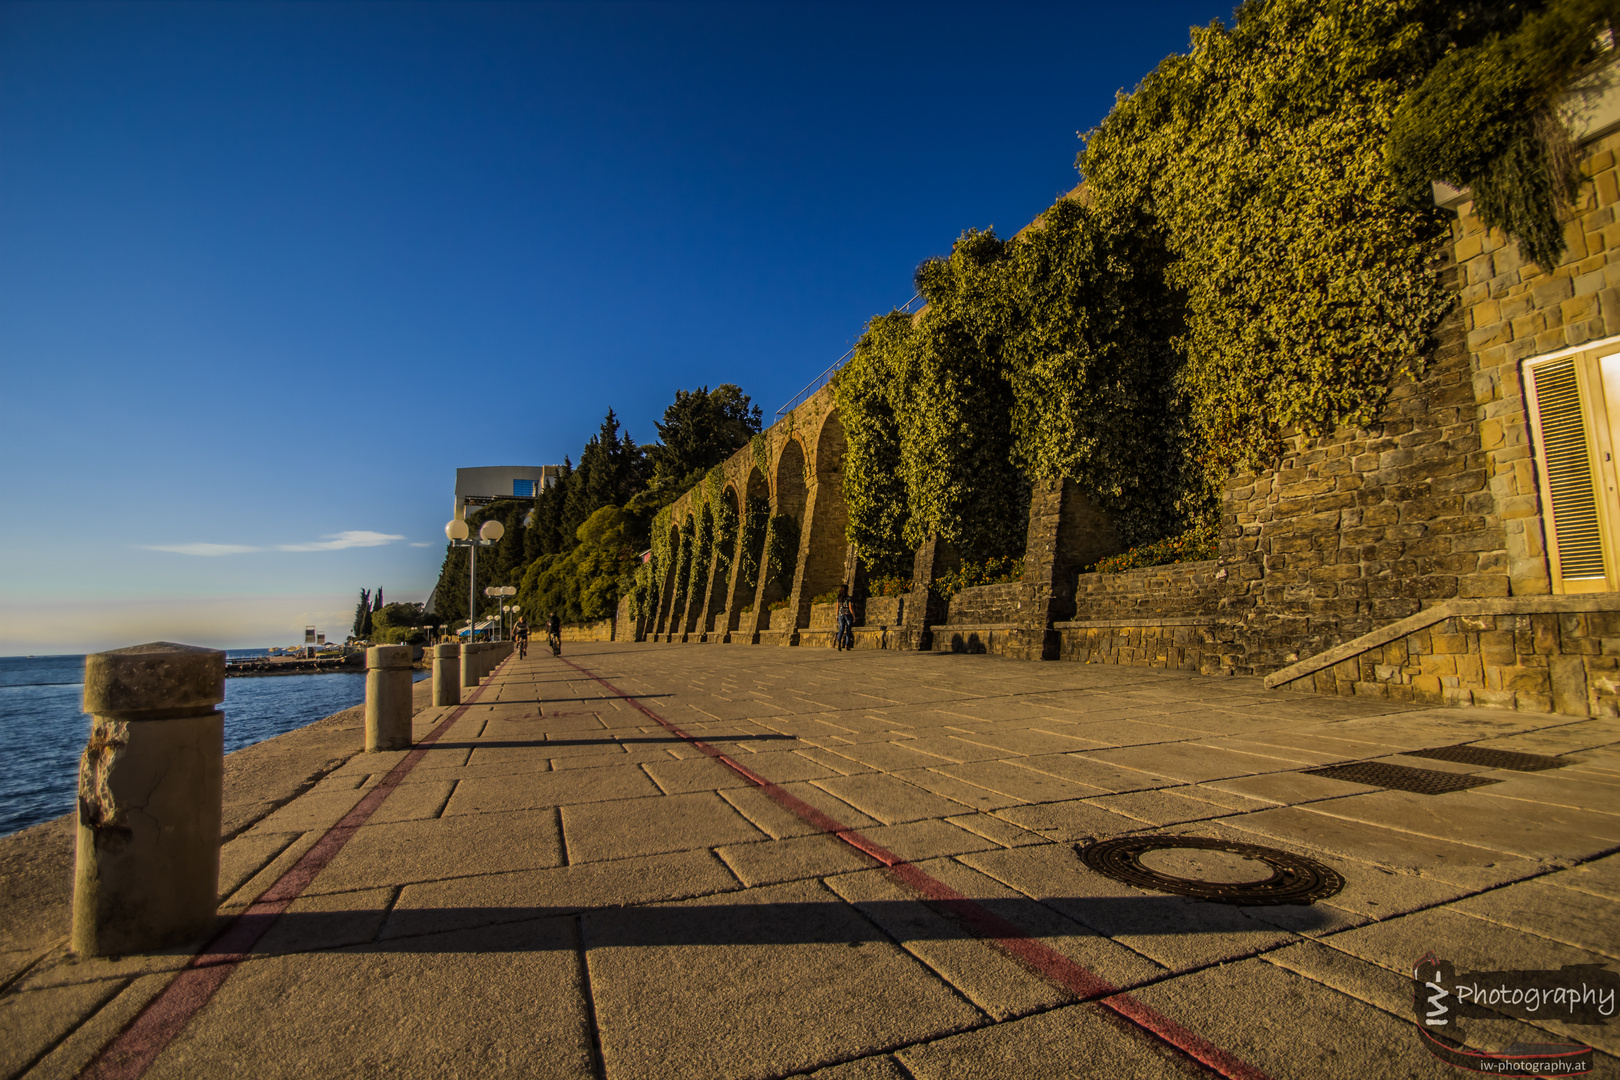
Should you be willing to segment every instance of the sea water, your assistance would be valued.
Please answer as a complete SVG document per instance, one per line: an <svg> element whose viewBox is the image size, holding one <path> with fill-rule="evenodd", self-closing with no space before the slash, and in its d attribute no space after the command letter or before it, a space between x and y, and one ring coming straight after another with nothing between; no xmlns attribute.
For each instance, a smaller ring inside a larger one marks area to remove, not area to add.
<svg viewBox="0 0 1620 1080"><path fill-rule="evenodd" d="M82 711L84 655L0 658L0 837L56 817L74 808L78 760L88 738L89 716ZM224 747L227 753L310 723L365 701L365 674L361 672L230 678L226 680ZM264 656L268 650L230 650L229 657Z"/></svg>

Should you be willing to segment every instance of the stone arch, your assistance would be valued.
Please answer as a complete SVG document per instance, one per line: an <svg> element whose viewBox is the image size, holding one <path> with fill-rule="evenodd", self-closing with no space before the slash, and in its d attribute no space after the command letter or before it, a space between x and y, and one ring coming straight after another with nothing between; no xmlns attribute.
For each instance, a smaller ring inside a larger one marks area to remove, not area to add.
<svg viewBox="0 0 1620 1080"><path fill-rule="evenodd" d="M773 486L773 516L787 516L796 519L802 518L806 502L808 473L808 461L802 444L798 438L788 438L777 460Z"/></svg>
<svg viewBox="0 0 1620 1080"><path fill-rule="evenodd" d="M671 622L670 631L672 635L680 633L687 607L690 590L696 530L696 519L688 507L680 526L679 533L680 548L675 561L675 617Z"/></svg>
<svg viewBox="0 0 1620 1080"><path fill-rule="evenodd" d="M710 502L705 499L697 507L692 517L694 521L687 602L683 625L685 634L702 633L707 629L712 580L714 523L713 511Z"/></svg>
<svg viewBox="0 0 1620 1080"><path fill-rule="evenodd" d="M808 486L807 482L808 462L802 443L796 438L789 438L777 458L772 487L772 517L765 543L765 554L761 561L759 588L755 608L762 611L767 605L790 597L803 539L803 519L807 501ZM766 563L773 548L786 548L777 552L782 562L780 575L769 575ZM789 537L781 531L781 518L791 520L796 537ZM770 629L781 629L773 617ZM783 624L794 621L790 615Z"/></svg>
<svg viewBox="0 0 1620 1080"><path fill-rule="evenodd" d="M763 527L751 536L748 526L748 514L751 506L761 506L768 521L771 493L769 483L757 465L751 465L745 479L739 502L739 523L735 571L728 605L728 630L737 631L745 626L740 608L747 605L758 611L759 568L763 561L766 536ZM747 640L751 640L757 620L757 614L747 616Z"/></svg>
<svg viewBox="0 0 1620 1080"><path fill-rule="evenodd" d="M657 619L653 631L655 637L667 632L671 618L671 610L673 605L675 582L675 571L678 557L680 534L678 526L672 521L669 531L667 550L667 565L657 568L661 578L660 596Z"/></svg>
<svg viewBox="0 0 1620 1080"><path fill-rule="evenodd" d="M847 446L844 430L837 410L833 409L827 414L817 438L810 512L807 516L802 590L806 597L813 597L835 589L845 578L848 549L848 511L843 489L843 467Z"/></svg>
<svg viewBox="0 0 1620 1080"><path fill-rule="evenodd" d="M847 443L841 421L835 409L831 409L824 417L815 441L814 472L810 474L801 521L800 547L789 607L793 614L793 629L801 630L810 627L812 599L835 590L845 578L849 550L847 536L848 513L843 491L842 472Z"/></svg>
<svg viewBox="0 0 1620 1080"><path fill-rule="evenodd" d="M737 552L741 534L740 505L735 481L727 481L715 503L715 531L709 599L702 629L718 637L724 637L732 627L730 612L734 578L737 573ZM728 538L724 533L724 522L731 521L731 533Z"/></svg>

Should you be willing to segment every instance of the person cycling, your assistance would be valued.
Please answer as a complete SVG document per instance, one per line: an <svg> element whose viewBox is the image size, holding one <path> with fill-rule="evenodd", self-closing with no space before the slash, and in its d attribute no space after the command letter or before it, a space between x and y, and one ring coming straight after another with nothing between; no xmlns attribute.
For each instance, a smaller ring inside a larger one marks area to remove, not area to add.
<svg viewBox="0 0 1620 1080"><path fill-rule="evenodd" d="M525 659L529 635L529 629L525 619L521 615L513 627L513 635L517 646L519 659Z"/></svg>
<svg viewBox="0 0 1620 1080"><path fill-rule="evenodd" d="M548 623L548 641L555 656L560 656L561 649L560 628L561 630L560 620L556 612L551 612Z"/></svg>

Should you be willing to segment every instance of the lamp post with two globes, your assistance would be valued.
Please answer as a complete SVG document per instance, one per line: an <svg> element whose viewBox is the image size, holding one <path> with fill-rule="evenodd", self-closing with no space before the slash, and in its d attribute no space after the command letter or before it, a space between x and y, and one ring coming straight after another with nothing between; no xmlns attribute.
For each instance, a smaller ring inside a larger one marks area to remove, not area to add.
<svg viewBox="0 0 1620 1080"><path fill-rule="evenodd" d="M506 630L506 620L505 615L508 607L504 599L516 595L517 589L512 586L497 587L492 585L484 590L484 596L497 599L499 603L501 622L501 640L505 640Z"/></svg>
<svg viewBox="0 0 1620 1080"><path fill-rule="evenodd" d="M470 530L466 520L457 518L447 523L445 531L452 547L465 547L469 549L469 613L468 642L475 640L476 632L476 549L491 546L504 536L504 526L497 520L485 521L481 527L477 539L470 538Z"/></svg>

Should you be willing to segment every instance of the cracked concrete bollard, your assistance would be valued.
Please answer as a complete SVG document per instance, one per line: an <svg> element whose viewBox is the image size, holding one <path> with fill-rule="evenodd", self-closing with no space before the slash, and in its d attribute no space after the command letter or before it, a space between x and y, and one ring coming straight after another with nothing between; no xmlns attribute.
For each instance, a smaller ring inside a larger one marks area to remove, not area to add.
<svg viewBox="0 0 1620 1080"><path fill-rule="evenodd" d="M214 707L224 699L225 652L159 641L86 657L83 708L92 715L90 735L79 769L77 844L71 944L81 956L120 955L157 950L206 935L215 927L222 813L223 714Z"/></svg>
<svg viewBox="0 0 1620 1080"><path fill-rule="evenodd" d="M411 650L407 645L371 646L367 651L367 667L365 712L366 752L407 749L412 745L412 709Z"/></svg>
<svg viewBox="0 0 1620 1080"><path fill-rule="evenodd" d="M469 642L460 645L461 655L461 672L460 685L464 689L477 687L479 680L477 672L477 648L476 643Z"/></svg>
<svg viewBox="0 0 1620 1080"><path fill-rule="evenodd" d="M433 692L432 703L435 707L460 705L461 701L461 679L460 646L453 643L435 644L433 651Z"/></svg>

